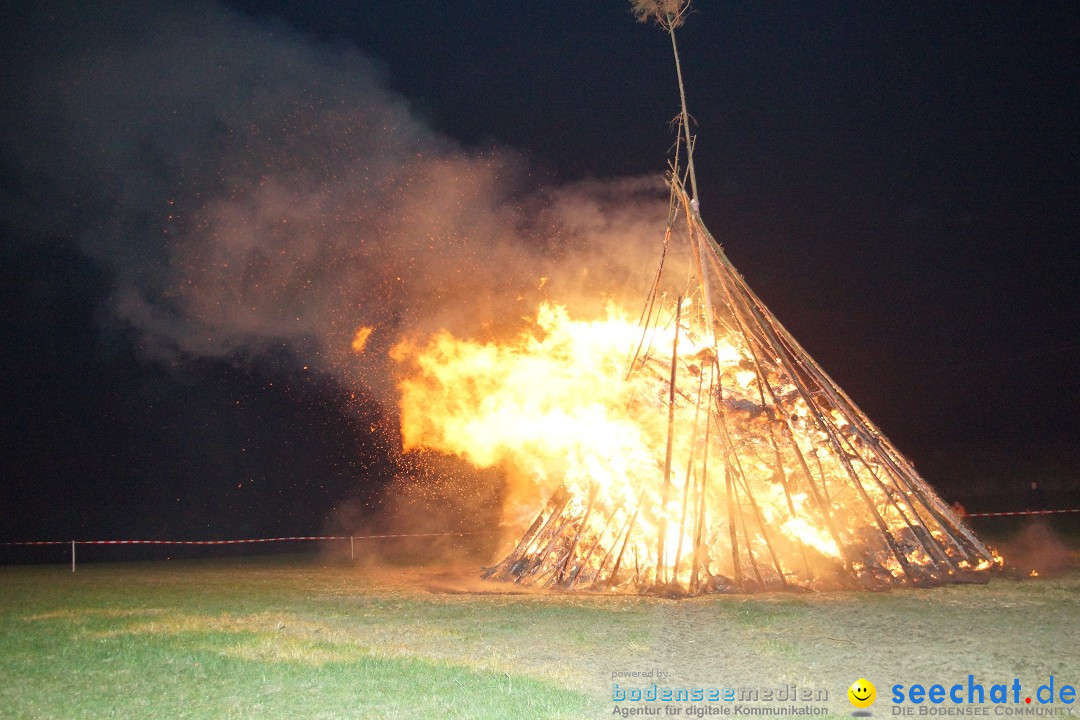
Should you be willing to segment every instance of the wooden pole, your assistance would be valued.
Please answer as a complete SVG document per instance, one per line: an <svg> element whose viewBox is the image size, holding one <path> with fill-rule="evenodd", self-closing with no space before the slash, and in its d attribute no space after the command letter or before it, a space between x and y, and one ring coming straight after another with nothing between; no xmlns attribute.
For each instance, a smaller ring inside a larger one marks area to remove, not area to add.
<svg viewBox="0 0 1080 720"><path fill-rule="evenodd" d="M684 490L679 529L679 536L676 548L676 552L672 569L672 582L678 582L678 577L679 567L681 562L690 492L692 483L696 485L696 474L688 469L684 482Z"/></svg>
<svg viewBox="0 0 1080 720"><path fill-rule="evenodd" d="M694 547L691 574L692 592L696 593L699 587L699 573L705 518L705 496L707 484L710 441L711 415L717 362L715 355L710 370L709 402L707 406L705 436L703 455L701 480L697 499L698 505L694 531Z"/></svg>
<svg viewBox="0 0 1080 720"><path fill-rule="evenodd" d="M689 117L680 60L674 31L676 23L675 18L669 15L667 19L666 28L670 35L675 62L680 95L681 109L681 123L686 143L687 165L691 184L692 196L691 200L696 211L698 204L698 191L693 160L693 148L694 144L689 127Z"/></svg>
<svg viewBox="0 0 1080 720"><path fill-rule="evenodd" d="M355 560L354 549L354 537L350 536L350 560L353 561Z"/></svg>
<svg viewBox="0 0 1080 720"><path fill-rule="evenodd" d="M617 557L611 573L609 577L611 582L617 582L617 575L621 565L622 559L624 554L638 516L640 505L640 500L638 506L635 510L628 523L625 536L619 553Z"/></svg>
<svg viewBox="0 0 1080 720"><path fill-rule="evenodd" d="M683 499L678 540L673 570L673 580L677 582L679 567L681 560L684 541L688 506L691 488L691 478L694 477L696 486L696 474L692 475L694 456L693 447L696 441L699 423L704 375L704 369L699 375L699 384L691 440L691 450L689 455L684 483Z"/></svg>
<svg viewBox="0 0 1080 720"><path fill-rule="evenodd" d="M72 573L76 573L76 543L73 539L71 542L71 565Z"/></svg>
<svg viewBox="0 0 1080 720"><path fill-rule="evenodd" d="M726 486L730 545L735 581L740 588L743 586L743 580L737 535L737 521L735 513L735 501L730 462L730 457L726 457L724 474Z"/></svg>
<svg viewBox="0 0 1080 720"><path fill-rule="evenodd" d="M675 405L675 387L677 370L678 354L679 325L681 318L681 309L682 295L677 298L672 356L670 372L669 389L669 399L667 436L661 509L659 521L659 531L656 582L660 584L666 582L665 555L665 539L667 528L667 520L666 515L670 498L671 486L671 475Z"/></svg>
<svg viewBox="0 0 1080 720"><path fill-rule="evenodd" d="M822 493L826 502L831 506L831 499L829 495L827 484L826 476L817 448L812 448L812 454L815 459L821 481Z"/></svg>

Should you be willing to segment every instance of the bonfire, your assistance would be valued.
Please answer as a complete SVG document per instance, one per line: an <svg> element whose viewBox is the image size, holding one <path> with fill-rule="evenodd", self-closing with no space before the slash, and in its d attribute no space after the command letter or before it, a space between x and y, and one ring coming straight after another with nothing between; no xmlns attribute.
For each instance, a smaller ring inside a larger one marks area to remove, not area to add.
<svg viewBox="0 0 1080 720"><path fill-rule="evenodd" d="M637 318L614 306L599 320L574 319L564 306L542 304L531 329L506 343L463 340L442 332L423 344L401 343L393 356L412 370L401 383L402 436L406 448L425 447L456 454L481 467L502 466L531 479L533 519L506 556L483 572L485 578L537 587L683 595L774 589L869 588L978 580L1000 565L1000 559L982 543L873 423L805 351L738 274L700 217L693 163L693 145L674 32L685 16L686 2L634 2L639 18L655 18L671 36L682 102L678 140L667 176L670 194L667 228L660 242L657 272ZM672 243L686 243L689 268L669 269Z"/></svg>

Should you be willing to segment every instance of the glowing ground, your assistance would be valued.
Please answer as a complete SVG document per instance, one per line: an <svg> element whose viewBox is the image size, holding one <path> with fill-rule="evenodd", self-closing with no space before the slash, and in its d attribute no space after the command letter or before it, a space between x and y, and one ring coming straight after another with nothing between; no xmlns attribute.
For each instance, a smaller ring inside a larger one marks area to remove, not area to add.
<svg viewBox="0 0 1080 720"><path fill-rule="evenodd" d="M668 683L770 688L788 684L829 690L834 716L848 716L845 690L855 678L870 677L881 692L894 682L944 681L974 673L986 678L1080 678L1080 570L1028 583L1000 577L987 585L855 594L832 593L713 596L678 602L642 597L501 593L501 586L479 585L444 567L414 570L343 567L312 558L87 565L74 574L60 567L0 567L0 716L15 718L167 717L174 718L571 718L612 717L611 673L661 669Z"/></svg>

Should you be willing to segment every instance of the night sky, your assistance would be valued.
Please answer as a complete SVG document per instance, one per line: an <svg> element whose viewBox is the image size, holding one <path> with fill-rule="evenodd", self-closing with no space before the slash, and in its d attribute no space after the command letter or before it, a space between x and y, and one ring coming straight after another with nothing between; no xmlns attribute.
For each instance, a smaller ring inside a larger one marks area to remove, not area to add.
<svg viewBox="0 0 1080 720"><path fill-rule="evenodd" d="M385 350L397 328L436 326L465 306L486 319L517 280L502 264L553 253L550 235L566 235L565 197L664 171L678 99L666 34L635 22L625 2L295 3L248 0L215 4L5 3L0 21L4 76L0 99L0 367L0 540L136 537L194 538L311 533L377 518L393 475L393 398L379 368L348 364L328 342L363 320L385 329L374 349ZM700 137L695 156L704 219L749 283L808 350L948 499L962 498L970 510L1011 507L1037 479L1051 504L1064 504L1080 493L1080 243L1080 6L1075 3L736 3L701 0L680 35L689 104ZM428 280L415 291L401 277Z"/></svg>

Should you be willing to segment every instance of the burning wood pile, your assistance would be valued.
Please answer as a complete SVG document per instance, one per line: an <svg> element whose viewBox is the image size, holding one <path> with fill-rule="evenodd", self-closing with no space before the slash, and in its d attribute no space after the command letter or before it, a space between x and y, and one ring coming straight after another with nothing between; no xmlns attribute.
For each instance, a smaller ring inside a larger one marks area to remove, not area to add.
<svg viewBox="0 0 1080 720"><path fill-rule="evenodd" d="M485 577L544 587L619 588L675 595L801 587L874 587L903 584L922 585L971 579L999 563L873 424L805 352L740 277L706 229L677 180L673 182L673 199L685 215L699 278L689 296L666 304L650 292L630 370L629 415L654 417L651 472L613 485L591 478L569 480L549 500L512 552L485 573ZM665 416L662 439L655 430Z"/></svg>
<svg viewBox="0 0 1080 720"><path fill-rule="evenodd" d="M501 465L535 482L533 499L544 505L512 551L483 576L537 587L606 589L672 595L793 588L846 588L933 584L974 579L999 563L881 432L808 355L741 278L702 223L677 176L672 175L672 218L684 218L694 275L684 295L673 299L660 292L663 258L638 323L612 309L606 321L574 321L562 307L542 306L535 330L503 344L463 341L443 332L423 347L402 344L396 358L413 362L416 372L401 384L403 436L407 447L425 446L460 455L479 466ZM674 234L669 223L664 255Z"/></svg>
<svg viewBox="0 0 1080 720"><path fill-rule="evenodd" d="M574 320L563 306L541 305L533 329L506 343L461 340L443 331L424 344L401 342L392 355L411 370L401 384L402 436L406 449L424 447L455 454L480 467L502 466L523 493L531 522L509 554L483 573L486 578L537 587L683 595L796 588L869 588L967 581L1001 565L869 419L803 349L740 277L702 221L697 209L692 149L684 98L678 146L669 171L670 206L659 266L637 323L613 306L602 320ZM690 269L681 293L665 291L665 261L675 238L687 241ZM642 2L655 10L672 39L687 4L680 1Z"/></svg>

